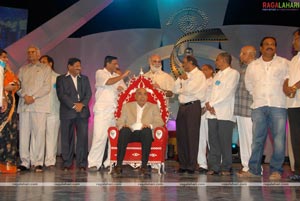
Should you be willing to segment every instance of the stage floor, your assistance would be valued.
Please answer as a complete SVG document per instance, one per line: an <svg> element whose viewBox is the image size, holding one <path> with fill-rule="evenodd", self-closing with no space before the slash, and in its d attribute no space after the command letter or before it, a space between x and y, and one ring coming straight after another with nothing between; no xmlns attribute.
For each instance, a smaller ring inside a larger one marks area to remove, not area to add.
<svg viewBox="0 0 300 201"><path fill-rule="evenodd" d="M197 173L192 175L184 174L177 174L173 171L177 169L177 162L173 161L166 161L166 169L167 173L161 176L152 171L151 177L139 177L137 171L127 167L124 171L122 177L114 177L108 174L107 170L95 172L82 172L76 169L66 172L60 169L61 159L58 157L58 164L56 168L52 169L46 169L41 173L36 173L33 171L14 174L0 174L0 200L15 200L19 201L36 200L50 201L75 200L107 200L111 201L116 200L151 200L155 201L162 200L182 200L186 201L195 200L211 200L220 201L228 200L255 201L266 200L271 201L276 200L280 201L287 200L300 200L300 183L288 181L287 177L291 174L288 164L284 166L284 172L282 180L278 182L270 182L268 178L269 169L269 165L264 165L265 176L261 178L241 179L234 174L240 169L240 164L233 164L234 175L230 176L208 176Z"/></svg>

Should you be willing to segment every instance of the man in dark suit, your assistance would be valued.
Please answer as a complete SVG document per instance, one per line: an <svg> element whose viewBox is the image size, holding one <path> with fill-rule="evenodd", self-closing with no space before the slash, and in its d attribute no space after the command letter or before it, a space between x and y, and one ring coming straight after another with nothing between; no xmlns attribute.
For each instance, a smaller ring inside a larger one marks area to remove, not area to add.
<svg viewBox="0 0 300 201"><path fill-rule="evenodd" d="M87 76L81 75L81 61L77 58L70 58L68 61L68 73L57 77L56 85L58 98L60 102L60 110L61 132L61 140L63 164L63 168L66 172L72 166L72 162L74 153L74 130L76 130L77 137L76 152L76 165L81 171L85 171L87 163L88 147L88 119L90 115L88 104L90 100L91 96L91 90L89 80Z"/></svg>

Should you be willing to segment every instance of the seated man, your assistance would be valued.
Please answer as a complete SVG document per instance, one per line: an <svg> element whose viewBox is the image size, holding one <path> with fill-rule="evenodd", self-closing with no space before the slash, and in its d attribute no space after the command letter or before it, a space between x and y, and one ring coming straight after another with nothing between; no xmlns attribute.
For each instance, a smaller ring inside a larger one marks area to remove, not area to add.
<svg viewBox="0 0 300 201"><path fill-rule="evenodd" d="M153 139L153 131L156 127L160 127L164 125L164 123L161 117L159 108L154 104L147 102L148 96L146 89L142 88L136 89L135 100L137 101L127 103L123 106L120 118L117 121L117 126L120 130L120 134L118 140L117 165L114 169L113 173L119 176L122 172L122 164L126 151L127 144L131 142L141 142L142 146L142 164L139 173L143 175L147 174L147 165Z"/></svg>

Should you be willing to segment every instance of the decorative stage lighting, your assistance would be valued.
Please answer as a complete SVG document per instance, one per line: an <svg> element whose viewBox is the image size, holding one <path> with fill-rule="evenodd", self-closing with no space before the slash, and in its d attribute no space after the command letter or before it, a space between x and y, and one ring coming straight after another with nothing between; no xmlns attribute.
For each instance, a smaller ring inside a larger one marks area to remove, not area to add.
<svg viewBox="0 0 300 201"><path fill-rule="evenodd" d="M184 51L184 55L187 56L193 56L193 49L189 47L187 47Z"/></svg>
<svg viewBox="0 0 300 201"><path fill-rule="evenodd" d="M234 155L239 153L239 146L237 144L233 143L232 146L232 154Z"/></svg>
<svg viewBox="0 0 300 201"><path fill-rule="evenodd" d="M240 150L239 146L235 143L232 143L232 162L235 163L241 163L240 154L239 150Z"/></svg>

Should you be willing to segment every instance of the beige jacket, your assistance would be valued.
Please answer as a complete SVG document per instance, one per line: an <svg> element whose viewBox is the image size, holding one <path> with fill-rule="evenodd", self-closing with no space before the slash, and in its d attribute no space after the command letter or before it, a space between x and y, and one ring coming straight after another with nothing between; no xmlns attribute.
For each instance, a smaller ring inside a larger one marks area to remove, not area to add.
<svg viewBox="0 0 300 201"><path fill-rule="evenodd" d="M160 111L157 105L147 102L145 107L143 111L141 122L146 125L151 125L154 130L156 127L160 127L164 125L164 123L160 114ZM130 126L137 122L137 102L129 102L131 103L127 103L123 106L120 118L117 121L117 126L120 130L123 126Z"/></svg>

